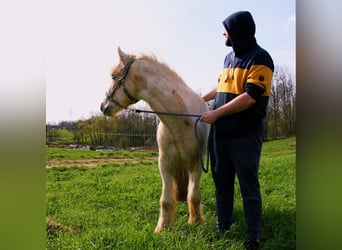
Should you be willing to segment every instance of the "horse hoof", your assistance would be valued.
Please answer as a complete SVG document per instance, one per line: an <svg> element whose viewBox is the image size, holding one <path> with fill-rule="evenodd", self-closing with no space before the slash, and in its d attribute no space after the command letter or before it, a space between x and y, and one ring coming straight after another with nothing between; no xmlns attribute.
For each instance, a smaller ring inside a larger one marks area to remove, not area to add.
<svg viewBox="0 0 342 250"><path fill-rule="evenodd" d="M187 223L190 225L196 224L195 225L202 223L204 220L205 219L201 217L199 218L189 218Z"/></svg>
<svg viewBox="0 0 342 250"><path fill-rule="evenodd" d="M163 231L165 229L163 227L157 226L154 231L155 233L159 233Z"/></svg>

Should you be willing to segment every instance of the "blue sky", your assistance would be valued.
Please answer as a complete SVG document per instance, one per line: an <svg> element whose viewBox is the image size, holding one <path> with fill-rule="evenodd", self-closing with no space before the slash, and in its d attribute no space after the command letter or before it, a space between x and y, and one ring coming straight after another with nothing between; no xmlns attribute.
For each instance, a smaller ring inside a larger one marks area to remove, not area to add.
<svg viewBox="0 0 342 250"><path fill-rule="evenodd" d="M146 53L154 53L158 59L166 63L179 74L188 85L198 93L205 93L216 85L218 76L221 71L224 57L232 49L224 45L223 28L222 21L230 14L239 10L247 10L251 12L256 22L256 41L272 55L275 65L288 67L295 75L295 24L296 16L294 0L253 0L226 1L228 0L208 1L193 0L185 1L178 0L168 1L146 0L132 0L128 1L110 0L93 1L87 0L60 0L47 3L46 30L46 121L51 123L63 120L72 120L85 119L99 112L99 107L104 95L110 84L110 69L118 63L117 49L118 45L126 52L135 54Z"/></svg>

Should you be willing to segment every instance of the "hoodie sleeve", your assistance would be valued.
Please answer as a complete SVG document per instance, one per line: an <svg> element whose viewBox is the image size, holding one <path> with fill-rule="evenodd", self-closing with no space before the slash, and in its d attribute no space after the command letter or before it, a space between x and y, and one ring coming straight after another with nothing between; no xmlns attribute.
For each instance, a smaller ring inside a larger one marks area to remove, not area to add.
<svg viewBox="0 0 342 250"><path fill-rule="evenodd" d="M270 96L271 89L271 85L273 74L273 62L270 58L267 52L263 51L263 53L258 55L255 59L253 64L250 69L246 82L244 86L245 91L256 100L261 96Z"/></svg>

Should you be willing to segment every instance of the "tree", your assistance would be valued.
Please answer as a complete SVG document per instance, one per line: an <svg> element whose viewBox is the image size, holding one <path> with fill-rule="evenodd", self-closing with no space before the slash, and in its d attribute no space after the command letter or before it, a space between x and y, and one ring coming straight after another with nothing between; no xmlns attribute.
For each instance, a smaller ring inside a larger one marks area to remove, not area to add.
<svg viewBox="0 0 342 250"><path fill-rule="evenodd" d="M59 140L61 136L59 130L54 128L48 129L48 126L46 126L46 143L47 145L51 145L56 144L57 140Z"/></svg>
<svg viewBox="0 0 342 250"><path fill-rule="evenodd" d="M285 67L276 66L272 82L271 94L269 100L268 111L266 119L266 137L269 139L294 135L296 131L296 98L295 83L293 78L289 70Z"/></svg>

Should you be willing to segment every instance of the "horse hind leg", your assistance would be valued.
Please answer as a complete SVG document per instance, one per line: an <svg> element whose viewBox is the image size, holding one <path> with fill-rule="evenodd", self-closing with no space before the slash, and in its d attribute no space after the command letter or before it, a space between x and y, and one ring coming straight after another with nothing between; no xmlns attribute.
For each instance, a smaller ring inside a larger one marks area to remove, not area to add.
<svg viewBox="0 0 342 250"><path fill-rule="evenodd" d="M188 224L201 223L203 220L201 209L201 203L200 182L201 172L202 171L198 170L190 173L189 177L188 194L187 198L189 211L189 215Z"/></svg>

